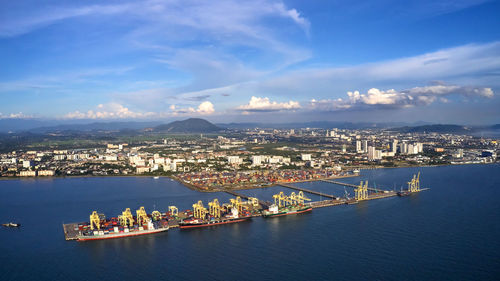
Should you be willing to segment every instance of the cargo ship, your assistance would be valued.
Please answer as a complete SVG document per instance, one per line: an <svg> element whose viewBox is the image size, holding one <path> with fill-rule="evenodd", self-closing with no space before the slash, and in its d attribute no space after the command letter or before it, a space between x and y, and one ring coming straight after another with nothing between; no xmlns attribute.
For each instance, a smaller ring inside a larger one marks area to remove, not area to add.
<svg viewBox="0 0 500 281"><path fill-rule="evenodd" d="M164 215L155 210L151 215L147 215L143 206L137 212L137 216L132 216L129 207L117 218L106 219L105 216L94 211L90 217L90 222L82 223L78 224L78 233L76 237L76 241L87 241L109 239L145 235L168 231L169 227L168 220Z"/></svg>
<svg viewBox="0 0 500 281"><path fill-rule="evenodd" d="M220 225L224 224L237 223L249 220L253 217L250 212L242 208L240 204L236 203L231 207L221 207L218 203L217 199L213 200L215 201L209 203L210 210L208 210L202 206L204 205L200 201L196 204L193 205L193 211L192 215L184 219L179 222L179 228L184 229L204 227ZM233 202L237 202L236 200Z"/></svg>
<svg viewBox="0 0 500 281"><path fill-rule="evenodd" d="M289 215L304 213L313 211L311 206L307 206L303 204L295 205L280 207L278 205L274 204L269 207L269 209L262 212L262 216L265 218L275 217Z"/></svg>

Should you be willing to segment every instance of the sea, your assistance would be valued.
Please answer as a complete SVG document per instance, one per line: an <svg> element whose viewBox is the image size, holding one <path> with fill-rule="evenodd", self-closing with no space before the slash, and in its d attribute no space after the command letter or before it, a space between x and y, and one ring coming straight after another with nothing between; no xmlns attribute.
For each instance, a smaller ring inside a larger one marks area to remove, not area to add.
<svg viewBox="0 0 500 281"><path fill-rule="evenodd" d="M0 228L0 280L271 280L500 280L500 164L364 170L359 177L340 179L353 184L368 180L369 186L389 190L398 190L405 186L414 174L420 172L421 186L430 189L407 197L395 197L361 202L355 205L345 205L315 209L311 213L267 219L257 217L247 222L189 230L172 229L167 232L145 236L87 242L65 241L62 227L63 223L88 221L90 213L95 210L115 217L128 207L134 211L143 205L149 213L154 210L166 211L173 204L181 210L192 208L192 204L202 199L206 206L208 201L217 198L222 202L227 202L231 196L224 193L200 193L166 177L97 177L0 180L0 222L20 222L21 228ZM295 185L339 196L354 196L351 188L324 182L295 183ZM272 201L272 195L282 191L289 194L293 191L284 187L247 190L240 192L268 201ZM312 200L321 200L325 198L306 194Z"/></svg>

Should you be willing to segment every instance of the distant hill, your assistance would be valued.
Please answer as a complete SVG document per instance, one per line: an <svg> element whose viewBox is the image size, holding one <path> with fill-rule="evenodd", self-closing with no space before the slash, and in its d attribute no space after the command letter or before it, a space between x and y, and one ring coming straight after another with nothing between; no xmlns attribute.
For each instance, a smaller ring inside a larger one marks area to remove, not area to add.
<svg viewBox="0 0 500 281"><path fill-rule="evenodd" d="M180 121L176 121L166 124L157 126L152 129L156 132L171 133L208 133L220 131L223 129L219 127L206 120L198 118L190 118L185 120Z"/></svg>
<svg viewBox="0 0 500 281"><path fill-rule="evenodd" d="M469 134L475 131L475 128L468 127L460 125L440 124L434 125L428 125L409 127L408 126L392 129L404 133L422 133L426 132L441 133L465 134Z"/></svg>
<svg viewBox="0 0 500 281"><path fill-rule="evenodd" d="M36 133L43 133L61 131L99 131L110 131L133 130L140 130L146 127L154 127L162 123L157 121L143 122L136 122L132 121L126 122L120 122L96 122L85 124L62 124L54 126L34 128L29 131Z"/></svg>

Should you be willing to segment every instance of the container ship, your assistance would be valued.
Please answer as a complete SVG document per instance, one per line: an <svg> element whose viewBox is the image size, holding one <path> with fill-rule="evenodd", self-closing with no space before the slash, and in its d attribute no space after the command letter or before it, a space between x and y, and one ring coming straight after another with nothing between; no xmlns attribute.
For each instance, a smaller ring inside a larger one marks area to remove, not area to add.
<svg viewBox="0 0 500 281"><path fill-rule="evenodd" d="M265 218L275 217L288 215L304 213L312 211L312 207L301 204L299 205L295 205L279 207L278 205L274 204L269 207L269 209L262 212L262 216Z"/></svg>
<svg viewBox="0 0 500 281"><path fill-rule="evenodd" d="M193 210L190 216L184 219L179 222L179 228L183 229L204 227L241 222L246 221L252 218L251 214L247 209L238 196L236 199L232 199L230 204L219 205L219 203L217 199L209 203L209 207L208 209L204 207L202 201L197 201L199 202L193 205Z"/></svg>
<svg viewBox="0 0 500 281"><path fill-rule="evenodd" d="M76 237L76 241L85 241L109 239L135 236L151 234L167 231L169 228L168 219L158 211L154 211L151 215L147 214L142 206L137 212L137 216L133 216L128 207L121 215L116 218L106 219L104 214L98 214L95 210L90 216L90 222L78 224L78 233Z"/></svg>
<svg viewBox="0 0 500 281"><path fill-rule="evenodd" d="M301 190L297 195L294 191L288 196L281 192L278 194L273 195L274 203L268 209L262 212L262 216L266 218L296 214L304 213L312 211L312 207L305 205L304 201L309 201L312 199L306 198Z"/></svg>

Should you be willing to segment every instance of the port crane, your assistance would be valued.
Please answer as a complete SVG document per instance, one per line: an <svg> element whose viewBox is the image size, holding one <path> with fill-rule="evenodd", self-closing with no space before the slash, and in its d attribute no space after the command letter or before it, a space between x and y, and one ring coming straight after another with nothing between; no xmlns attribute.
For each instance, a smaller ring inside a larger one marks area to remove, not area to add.
<svg viewBox="0 0 500 281"><path fill-rule="evenodd" d="M368 199L368 182L367 180L363 186L363 181L361 181L359 186L355 189L355 199L359 201Z"/></svg>
<svg viewBox="0 0 500 281"><path fill-rule="evenodd" d="M286 198L287 196L282 191L278 194L273 195L274 203L274 204L279 206L280 207L284 207L286 204Z"/></svg>
<svg viewBox="0 0 500 281"><path fill-rule="evenodd" d="M122 226L126 226L128 225L133 226L134 220L132 214L130 210L130 208L126 208L126 210L121 213L123 214L119 216L119 221Z"/></svg>
<svg viewBox="0 0 500 281"><path fill-rule="evenodd" d="M203 203L200 199L197 203L193 204L193 215L195 218L199 218L201 219L205 218L207 213L208 213L208 211L203 205Z"/></svg>
<svg viewBox="0 0 500 281"><path fill-rule="evenodd" d="M175 206L169 206L168 208L171 215L172 216L178 216L178 208Z"/></svg>
<svg viewBox="0 0 500 281"><path fill-rule="evenodd" d="M213 201L208 203L209 207L209 211L210 215L216 218L220 218L221 216L221 209L222 209L219 203L218 199L214 199Z"/></svg>
<svg viewBox="0 0 500 281"><path fill-rule="evenodd" d="M136 211L137 217L137 223L140 225L149 222L149 218L146 212L144 207L142 206Z"/></svg>
<svg viewBox="0 0 500 281"><path fill-rule="evenodd" d="M259 203L259 199L254 197L248 197L248 201L247 204L254 207L254 208L258 208L260 204Z"/></svg>
<svg viewBox="0 0 500 281"><path fill-rule="evenodd" d="M303 192L304 191L298 191L300 192L296 195L296 199L295 199L297 204L304 204L306 200L307 201L311 201L311 199L305 196Z"/></svg>
<svg viewBox="0 0 500 281"><path fill-rule="evenodd" d="M237 209L239 211L237 212L242 212L243 208L243 204L240 196L238 196L234 199L230 198L230 206Z"/></svg>
<svg viewBox="0 0 500 281"><path fill-rule="evenodd" d="M409 183L408 181L408 191L411 192L419 192L420 190L420 183L419 179L420 175L420 172L418 172L418 175L416 175L414 174L412 179Z"/></svg>
<svg viewBox="0 0 500 281"><path fill-rule="evenodd" d="M155 222L156 221L161 220L162 216L160 212L156 210L152 212L151 216Z"/></svg>
<svg viewBox="0 0 500 281"><path fill-rule="evenodd" d="M93 211L91 215L90 216L90 226L92 230L94 229L94 225L99 231L100 229L100 221L101 221L98 213L96 212L98 211Z"/></svg>

